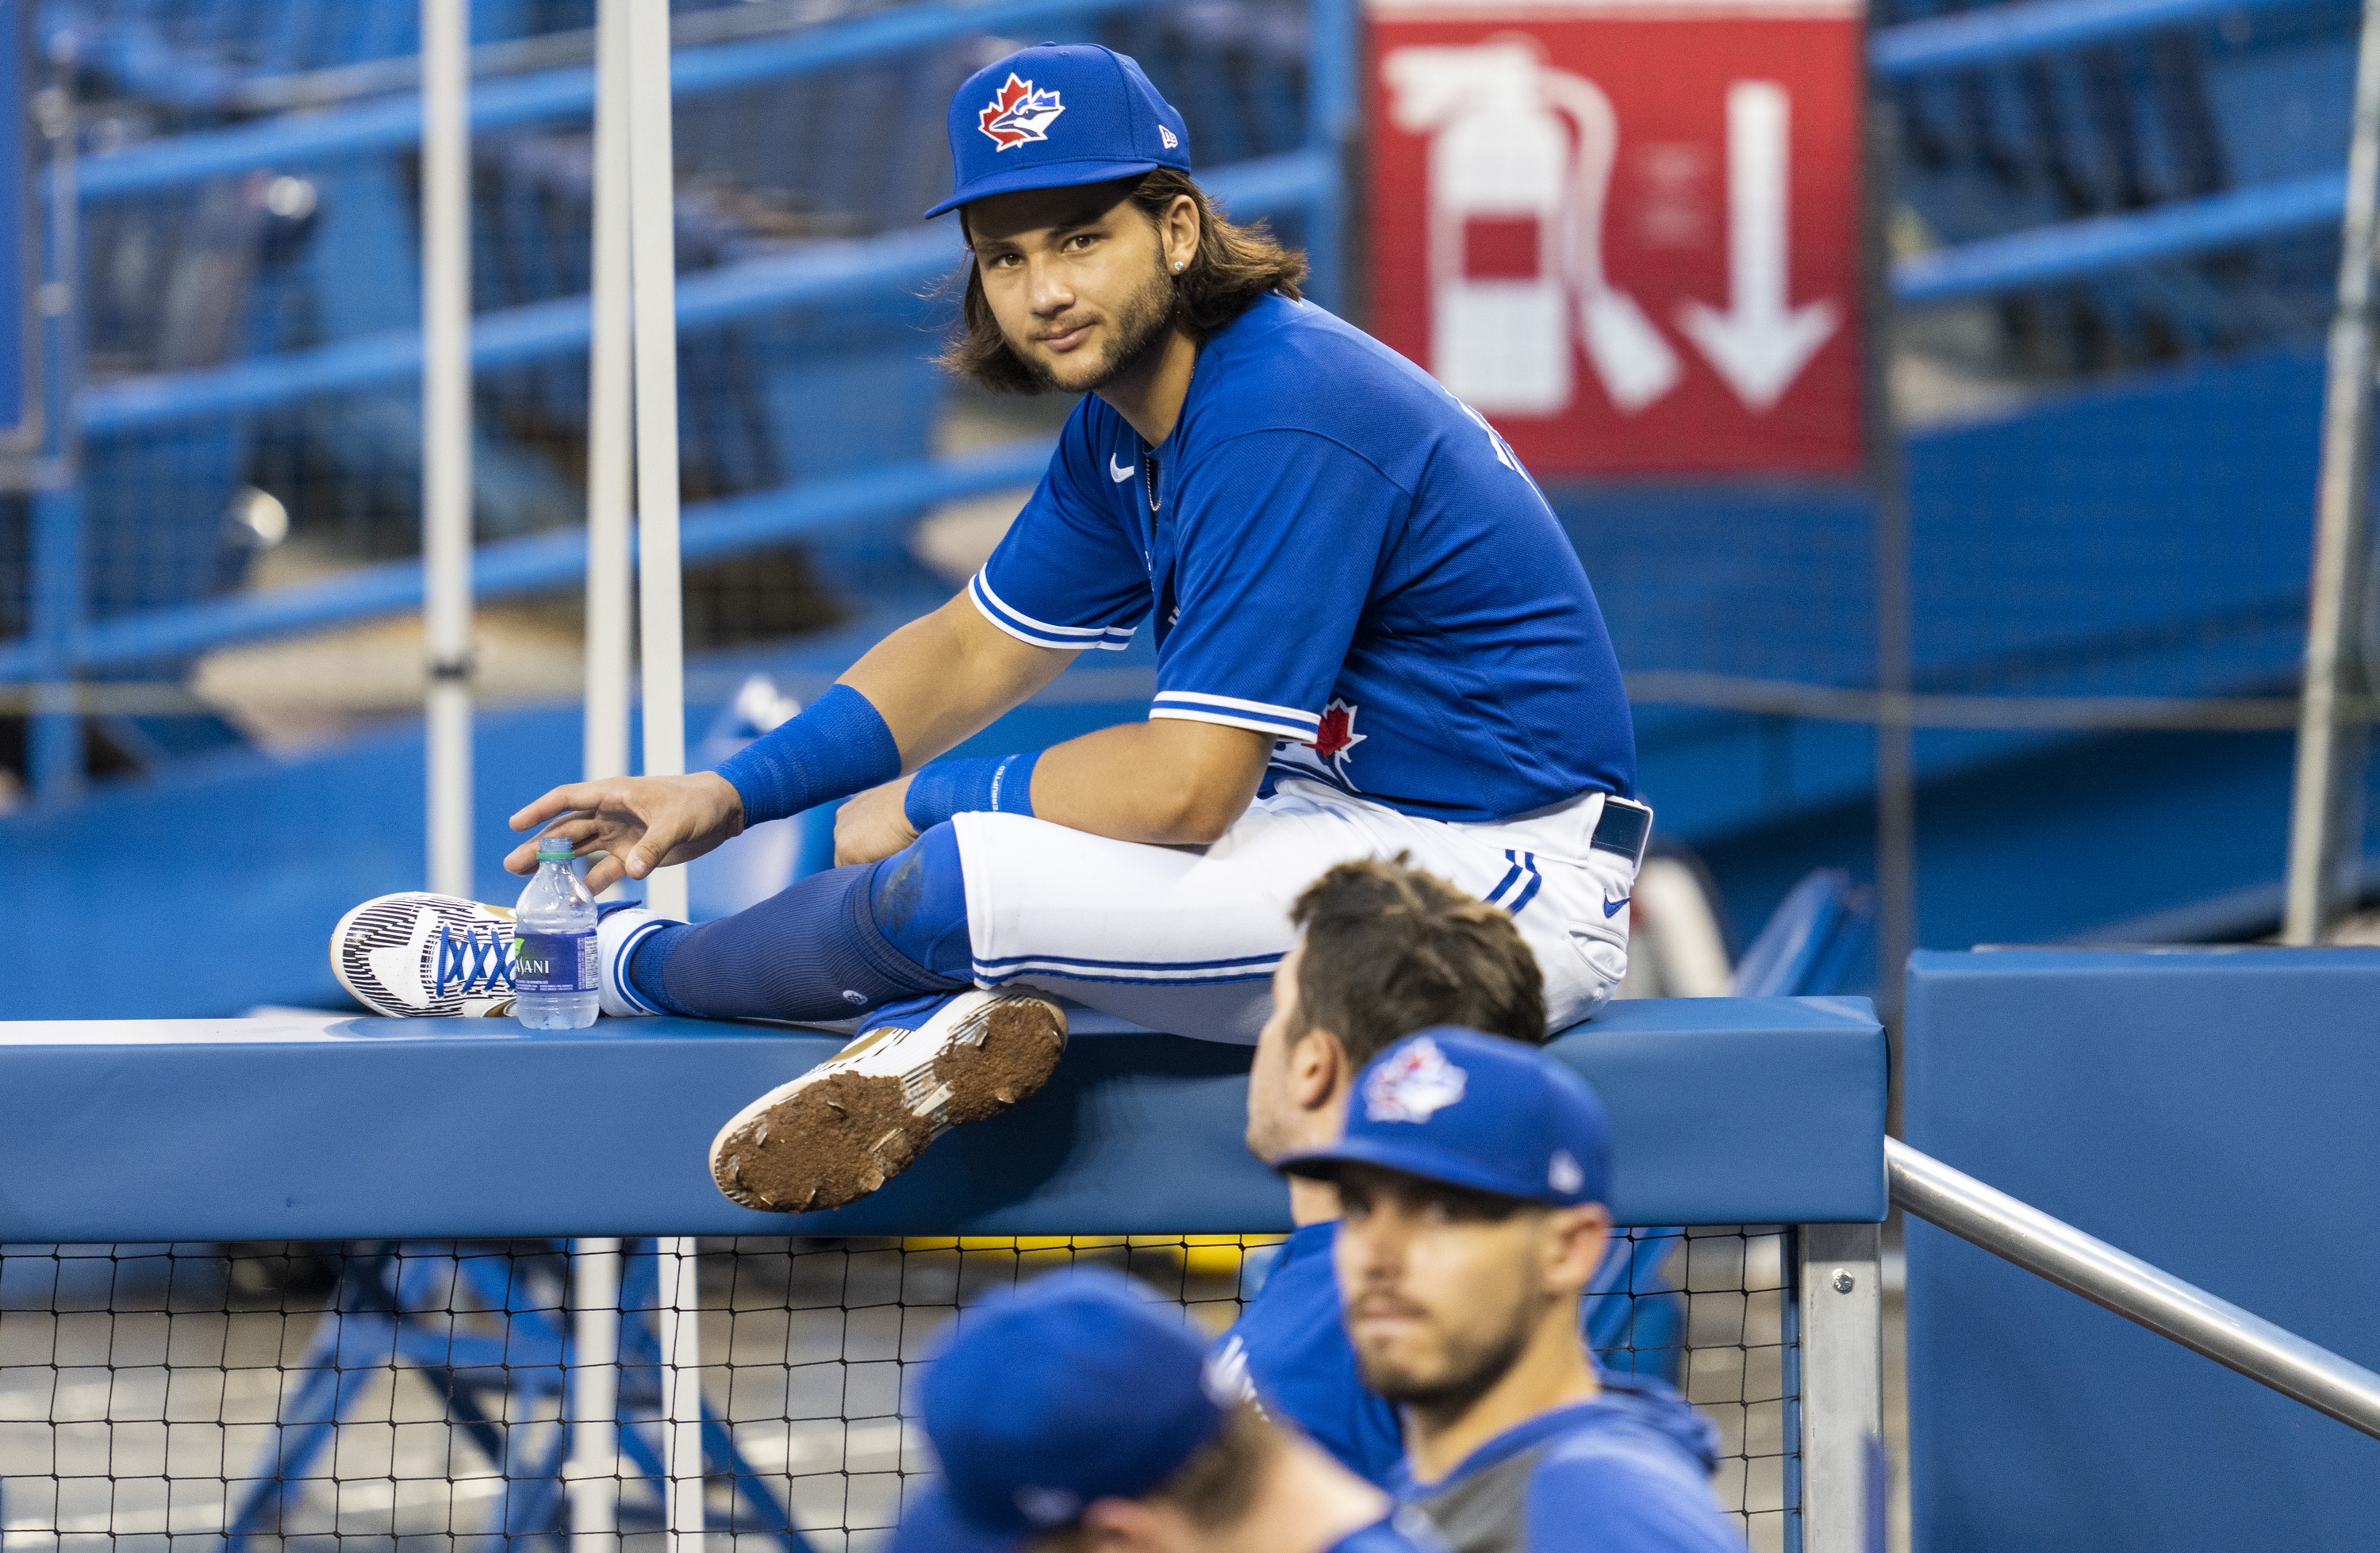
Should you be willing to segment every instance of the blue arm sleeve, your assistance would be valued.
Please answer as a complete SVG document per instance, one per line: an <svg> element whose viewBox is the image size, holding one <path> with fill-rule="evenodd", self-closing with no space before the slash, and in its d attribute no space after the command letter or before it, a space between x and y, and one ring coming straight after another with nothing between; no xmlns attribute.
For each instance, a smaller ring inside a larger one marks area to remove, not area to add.
<svg viewBox="0 0 2380 1553"><path fill-rule="evenodd" d="M746 826L783 818L885 783L899 775L902 763L899 748L882 717L862 694L839 684L795 717L714 768L736 789L744 806Z"/></svg>
<svg viewBox="0 0 2380 1553"><path fill-rule="evenodd" d="M961 812L998 812L1033 816L1029 786L1040 751L1000 757L935 761L920 769L912 778L905 798L905 817L919 834Z"/></svg>

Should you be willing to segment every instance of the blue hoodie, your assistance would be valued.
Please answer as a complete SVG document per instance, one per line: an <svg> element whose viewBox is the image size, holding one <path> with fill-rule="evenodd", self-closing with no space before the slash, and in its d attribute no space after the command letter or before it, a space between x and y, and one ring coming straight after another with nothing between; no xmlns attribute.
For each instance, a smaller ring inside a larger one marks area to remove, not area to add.
<svg viewBox="0 0 2380 1553"><path fill-rule="evenodd" d="M1420 1486L1403 1470L1390 1486L1401 1501L1422 1510L1456 1553L1743 1553L1745 1543L1718 1507L1708 1480L1716 1461L1718 1432L1672 1389L1647 1377L1607 1374L1597 1398L1532 1418L1481 1446L1441 1482Z"/></svg>

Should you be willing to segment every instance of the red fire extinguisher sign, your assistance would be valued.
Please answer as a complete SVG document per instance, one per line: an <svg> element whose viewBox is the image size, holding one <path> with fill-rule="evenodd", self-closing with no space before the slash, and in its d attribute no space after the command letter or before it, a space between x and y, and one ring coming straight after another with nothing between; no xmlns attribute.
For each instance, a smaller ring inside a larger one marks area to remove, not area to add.
<svg viewBox="0 0 2380 1553"><path fill-rule="evenodd" d="M1857 10L1837 0L1619 0L1564 5L1374 2L1370 13L1372 303L1375 332L1488 418L1532 469L1543 475L1856 473L1862 466L1861 215L1861 29Z"/></svg>

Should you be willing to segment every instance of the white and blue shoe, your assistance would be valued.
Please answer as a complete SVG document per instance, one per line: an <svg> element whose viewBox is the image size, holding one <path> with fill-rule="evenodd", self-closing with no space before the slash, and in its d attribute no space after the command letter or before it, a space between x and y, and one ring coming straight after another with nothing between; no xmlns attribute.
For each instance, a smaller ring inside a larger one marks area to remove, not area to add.
<svg viewBox="0 0 2380 1553"><path fill-rule="evenodd" d="M351 909L337 922L330 940L330 958L334 976L352 997L376 1013L394 1017L468 1016L501 1017L511 1013L516 1001L513 977L516 930L512 909L429 892L410 892L377 897Z"/></svg>
<svg viewBox="0 0 2380 1553"><path fill-rule="evenodd" d="M952 1127L990 1118L1025 1100L1045 1084L1063 1053L1067 1021L1059 1005L1029 992L969 990L880 1009L857 1038L832 1058L753 1101L730 1119L713 1140L710 1156L714 1183L722 1195L744 1207L782 1212L820 1211L846 1205L873 1192L913 1162L931 1141Z"/></svg>

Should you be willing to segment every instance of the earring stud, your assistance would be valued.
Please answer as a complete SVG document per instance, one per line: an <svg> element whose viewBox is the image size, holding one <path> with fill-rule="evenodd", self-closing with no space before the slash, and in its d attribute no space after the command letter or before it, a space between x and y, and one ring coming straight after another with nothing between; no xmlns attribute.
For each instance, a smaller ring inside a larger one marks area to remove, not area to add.
<svg viewBox="0 0 2380 1553"><path fill-rule="evenodd" d="M1176 261L1172 267L1173 271L1178 273L1185 267L1183 261Z"/></svg>

